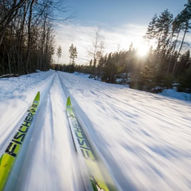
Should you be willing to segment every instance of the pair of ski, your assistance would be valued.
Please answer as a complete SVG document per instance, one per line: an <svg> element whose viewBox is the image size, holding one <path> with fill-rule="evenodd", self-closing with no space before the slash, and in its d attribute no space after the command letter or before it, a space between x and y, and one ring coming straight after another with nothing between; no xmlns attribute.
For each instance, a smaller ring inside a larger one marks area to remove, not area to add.
<svg viewBox="0 0 191 191"><path fill-rule="evenodd" d="M88 171L89 180L90 182L91 190L96 191L112 191L116 190L113 185L110 177L106 171L102 172L98 163L98 159L95 152L89 142L73 110L70 98L68 96L67 101L66 109L69 122L72 135L76 149L79 155L81 153L85 161ZM38 92L35 97L32 104L24 121L10 142L4 153L0 158L0 191L3 191L7 182L12 169L14 165L18 155L24 142L24 139L27 133L30 128L32 121L37 110L40 102L40 92ZM107 177L108 184L104 179Z"/></svg>

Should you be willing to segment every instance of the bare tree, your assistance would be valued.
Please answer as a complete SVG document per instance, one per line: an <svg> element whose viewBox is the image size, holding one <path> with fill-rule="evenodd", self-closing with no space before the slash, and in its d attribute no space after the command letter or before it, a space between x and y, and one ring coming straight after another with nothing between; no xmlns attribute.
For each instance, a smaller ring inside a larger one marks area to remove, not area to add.
<svg viewBox="0 0 191 191"><path fill-rule="evenodd" d="M100 35L99 30L96 30L95 35L95 39L93 41L92 46L92 50L88 51L89 56L92 58L93 66L96 67L96 66L104 52L104 43L102 39L104 38Z"/></svg>
<svg viewBox="0 0 191 191"><path fill-rule="evenodd" d="M45 70L48 69L51 63L54 50L54 39L53 31L54 11L58 12L58 5L60 10L59 11L62 11L61 6L64 2L60 0L2 0L0 3L0 10L1 8L0 17L0 74L7 73L27 73L35 71L37 69Z"/></svg>

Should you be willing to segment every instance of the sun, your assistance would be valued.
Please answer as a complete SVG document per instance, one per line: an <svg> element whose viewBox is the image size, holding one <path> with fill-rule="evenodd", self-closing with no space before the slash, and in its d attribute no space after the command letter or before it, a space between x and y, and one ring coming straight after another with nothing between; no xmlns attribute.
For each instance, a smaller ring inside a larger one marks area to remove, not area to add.
<svg viewBox="0 0 191 191"><path fill-rule="evenodd" d="M147 45L143 44L139 44L139 46L138 44L136 49L137 53L137 56L142 57L146 57L147 56L149 51L149 47Z"/></svg>

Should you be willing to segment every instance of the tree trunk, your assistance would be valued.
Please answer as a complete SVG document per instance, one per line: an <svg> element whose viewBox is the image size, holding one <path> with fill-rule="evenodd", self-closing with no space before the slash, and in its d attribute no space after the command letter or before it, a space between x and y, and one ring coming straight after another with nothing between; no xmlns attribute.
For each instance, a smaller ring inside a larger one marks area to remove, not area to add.
<svg viewBox="0 0 191 191"><path fill-rule="evenodd" d="M172 51L174 53L176 49L176 47L178 40L181 29L179 29L176 40L175 39L175 43Z"/></svg>
<svg viewBox="0 0 191 191"><path fill-rule="evenodd" d="M32 37L31 32L31 27L32 17L33 5L35 1L36 0L32 0L30 4L29 11L28 27L28 38L27 49L26 64L26 73L30 72L29 71L29 63L30 55L31 41L31 35Z"/></svg>
<svg viewBox="0 0 191 191"><path fill-rule="evenodd" d="M184 43L185 38L188 28L188 23L187 21L186 26L184 32L184 33L181 44L179 49L178 53L179 55L181 51Z"/></svg>
<svg viewBox="0 0 191 191"><path fill-rule="evenodd" d="M185 38L188 28L188 22L186 22L186 27L185 28L183 37L181 43L178 53L178 55L179 55L182 49ZM177 66L177 62L176 62L173 69L173 73L175 74Z"/></svg>
<svg viewBox="0 0 191 191"><path fill-rule="evenodd" d="M27 0L20 0L17 4L17 0L14 0L13 4L11 8L1 21L0 24L1 27L0 32L0 47L4 38L7 27L17 14L18 12L18 10L21 6L22 8L23 3Z"/></svg>

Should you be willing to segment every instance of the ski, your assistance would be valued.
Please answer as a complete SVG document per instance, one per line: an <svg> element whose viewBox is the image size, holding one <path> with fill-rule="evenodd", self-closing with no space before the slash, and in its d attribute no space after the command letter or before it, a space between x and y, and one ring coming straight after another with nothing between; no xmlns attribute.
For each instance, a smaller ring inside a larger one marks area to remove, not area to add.
<svg viewBox="0 0 191 191"><path fill-rule="evenodd" d="M69 124L71 129L72 136L74 143L76 149L78 153L81 153L85 161L88 171L89 180L93 191L114 191L118 190L113 186L113 182L111 185L112 180L111 177L109 177L107 172L107 181L111 183L107 184L104 178L106 174L105 170L106 170L104 167L104 173L102 172L98 163L97 156L96 152L93 150L89 140L87 138L73 110L70 97L68 97L66 106L67 116L69 120Z"/></svg>
<svg viewBox="0 0 191 191"><path fill-rule="evenodd" d="M10 142L4 153L0 158L0 191L2 191L4 188L8 179L12 168L18 155L24 141L24 139L30 127L34 116L37 110L38 106L40 102L40 92L37 92L37 93L34 99L31 107L29 108L28 113L24 121L16 133L13 138Z"/></svg>

